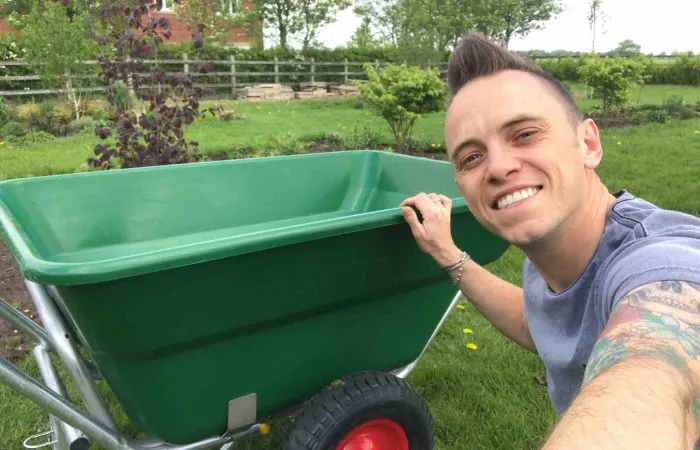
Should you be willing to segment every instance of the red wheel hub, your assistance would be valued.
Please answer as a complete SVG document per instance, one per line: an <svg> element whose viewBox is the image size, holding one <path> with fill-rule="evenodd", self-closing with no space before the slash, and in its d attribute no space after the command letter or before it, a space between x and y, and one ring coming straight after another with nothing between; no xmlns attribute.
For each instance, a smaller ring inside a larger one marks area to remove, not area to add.
<svg viewBox="0 0 700 450"><path fill-rule="evenodd" d="M394 421L389 419L374 419L360 425L351 431L348 435L336 448L336 450L409 450L408 438L402 427Z"/></svg>

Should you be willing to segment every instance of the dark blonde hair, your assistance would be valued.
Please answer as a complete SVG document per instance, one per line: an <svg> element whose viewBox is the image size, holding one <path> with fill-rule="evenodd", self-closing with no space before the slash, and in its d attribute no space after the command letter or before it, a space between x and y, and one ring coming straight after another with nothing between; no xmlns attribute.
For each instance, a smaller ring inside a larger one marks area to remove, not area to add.
<svg viewBox="0 0 700 450"><path fill-rule="evenodd" d="M482 34L475 32L471 32L459 43L449 58L448 69L448 83L453 97L468 83L478 78L490 75L506 70L516 70L529 73L537 77L551 88L564 104L574 123L578 123L585 118L576 104L571 94L559 81L543 70L533 61L505 49L489 40Z"/></svg>

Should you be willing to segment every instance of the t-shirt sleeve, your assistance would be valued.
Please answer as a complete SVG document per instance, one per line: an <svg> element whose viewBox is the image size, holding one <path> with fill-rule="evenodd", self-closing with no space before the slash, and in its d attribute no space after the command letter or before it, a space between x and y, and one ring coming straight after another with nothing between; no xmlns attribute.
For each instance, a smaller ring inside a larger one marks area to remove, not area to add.
<svg viewBox="0 0 700 450"><path fill-rule="evenodd" d="M601 317L605 324L608 320L612 310L620 299L634 289L653 282L674 280L700 284L700 237L659 237L642 239L619 251L604 270L600 285Z"/></svg>

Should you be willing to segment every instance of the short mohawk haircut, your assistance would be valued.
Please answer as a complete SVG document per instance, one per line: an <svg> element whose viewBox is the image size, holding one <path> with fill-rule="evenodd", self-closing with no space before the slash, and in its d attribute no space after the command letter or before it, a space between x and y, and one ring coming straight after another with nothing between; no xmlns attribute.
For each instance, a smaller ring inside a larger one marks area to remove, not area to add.
<svg viewBox="0 0 700 450"><path fill-rule="evenodd" d="M501 71L510 70L515 70L527 72L541 79L553 89L564 103L571 115L572 121L577 122L583 120L584 116L576 104L570 92L555 78L543 70L533 61L505 49L486 38L483 34L476 32L470 32L457 46L450 56L448 66L448 81L452 98L468 83L478 78L494 74Z"/></svg>

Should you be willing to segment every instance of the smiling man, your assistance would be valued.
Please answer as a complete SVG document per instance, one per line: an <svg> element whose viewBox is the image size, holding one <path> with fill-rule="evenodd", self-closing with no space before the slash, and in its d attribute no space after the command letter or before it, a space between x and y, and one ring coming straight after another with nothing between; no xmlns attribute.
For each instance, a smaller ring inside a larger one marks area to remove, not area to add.
<svg viewBox="0 0 700 450"><path fill-rule="evenodd" d="M471 302L501 333L540 356L546 366L549 397L561 419L543 447L547 449L692 449L699 440L700 407L700 218L662 209L626 191L611 194L596 172L604 153L595 121L584 117L565 88L531 62L506 51L477 34L471 34L453 51L448 70L452 99L447 112L445 130L447 149L457 184L472 213L486 228L524 251L523 289L503 280L476 264L454 244L451 235L450 200L439 193L423 193L402 202L404 216L420 248L434 258ZM424 221L419 221L413 207L420 211Z"/></svg>

